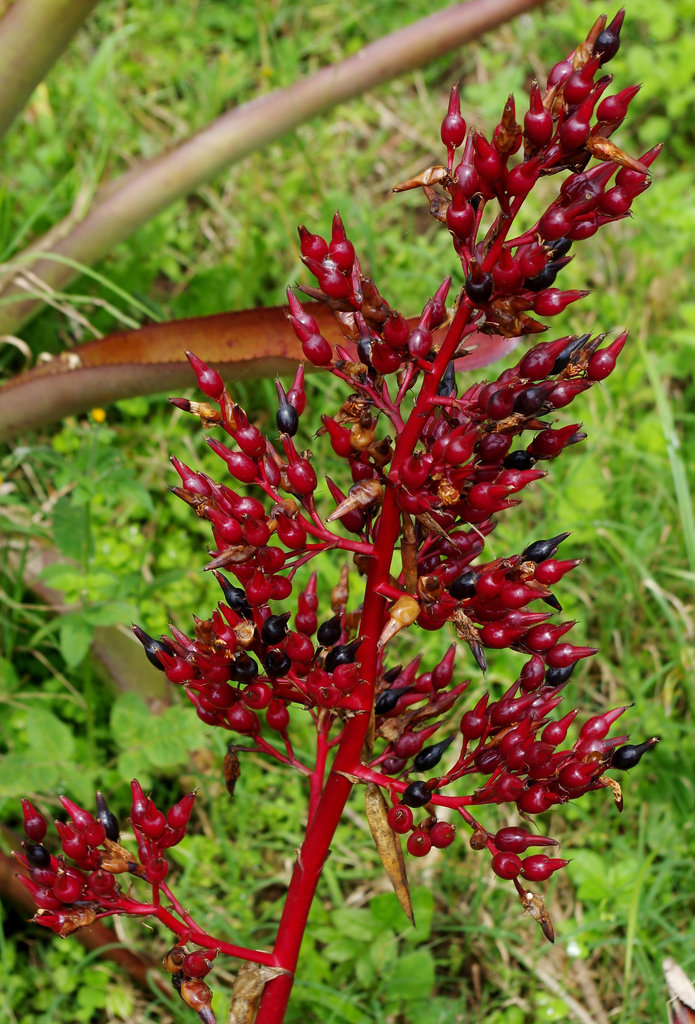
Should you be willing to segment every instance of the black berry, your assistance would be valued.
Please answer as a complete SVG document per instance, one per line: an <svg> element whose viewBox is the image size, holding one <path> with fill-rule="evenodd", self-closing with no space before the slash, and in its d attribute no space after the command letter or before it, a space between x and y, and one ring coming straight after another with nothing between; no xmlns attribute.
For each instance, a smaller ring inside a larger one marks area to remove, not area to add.
<svg viewBox="0 0 695 1024"><path fill-rule="evenodd" d="M468 570L453 580L448 589L451 596L458 600L475 597L475 592L476 574L472 570Z"/></svg>
<svg viewBox="0 0 695 1024"><path fill-rule="evenodd" d="M522 553L522 559L540 563L554 556L560 544L570 535L566 532L549 539L536 541L526 547Z"/></svg>
<svg viewBox="0 0 695 1024"><path fill-rule="evenodd" d="M475 277L470 273L466 278L464 287L467 297L476 305L486 304L493 294L493 280L491 275L485 272L481 272Z"/></svg>
<svg viewBox="0 0 695 1024"><path fill-rule="evenodd" d="M340 617L336 615L325 621L318 627L317 634L317 639L320 645L327 647L331 647L339 641L342 631L342 626Z"/></svg>
<svg viewBox="0 0 695 1024"><path fill-rule="evenodd" d="M380 694L375 703L375 713L381 715L386 714L393 710L402 694L409 692L410 687L400 687L387 690Z"/></svg>
<svg viewBox="0 0 695 1024"><path fill-rule="evenodd" d="M106 802L100 791L97 791L96 797L97 819L104 827L106 838L114 842L117 842L120 832L119 822L115 815L110 811Z"/></svg>
<svg viewBox="0 0 695 1024"><path fill-rule="evenodd" d="M556 359L551 372L554 375L559 373L565 369L588 340L590 335L586 334L571 339Z"/></svg>
<svg viewBox="0 0 695 1024"><path fill-rule="evenodd" d="M425 805L429 802L431 795L431 791L428 785L423 781L412 781L406 788L401 796L401 802L407 806L412 807L420 807Z"/></svg>
<svg viewBox="0 0 695 1024"><path fill-rule="evenodd" d="M270 615L263 624L260 636L262 643L267 646L280 644L287 634L287 623L290 616L289 611L280 615Z"/></svg>
<svg viewBox="0 0 695 1024"><path fill-rule="evenodd" d="M509 453L503 460L503 467L506 469L525 470L533 468L536 460L524 449L519 449Z"/></svg>
<svg viewBox="0 0 695 1024"><path fill-rule="evenodd" d="M296 409L288 402L280 405L276 414L276 426L279 431L293 437L298 430L299 422L299 416Z"/></svg>
<svg viewBox="0 0 695 1024"><path fill-rule="evenodd" d="M611 758L610 767L623 770L628 770L636 765L645 753L653 748L659 740L659 737L654 737L638 745L625 745L615 750Z"/></svg>
<svg viewBox="0 0 695 1024"><path fill-rule="evenodd" d="M289 670L291 666L291 660L285 652L276 648L272 648L267 654L264 660L264 666L268 676L277 678L286 674Z"/></svg>
<svg viewBox="0 0 695 1024"><path fill-rule="evenodd" d="M327 655L325 661L325 667L326 671L331 672L341 664L349 664L354 662L356 658L357 648L361 641L358 640L346 645L335 646Z"/></svg>
<svg viewBox="0 0 695 1024"><path fill-rule="evenodd" d="M434 745L425 748L418 753L414 760L413 765L415 771L425 771L430 769L438 764L446 750L453 741L454 736L451 736Z"/></svg>

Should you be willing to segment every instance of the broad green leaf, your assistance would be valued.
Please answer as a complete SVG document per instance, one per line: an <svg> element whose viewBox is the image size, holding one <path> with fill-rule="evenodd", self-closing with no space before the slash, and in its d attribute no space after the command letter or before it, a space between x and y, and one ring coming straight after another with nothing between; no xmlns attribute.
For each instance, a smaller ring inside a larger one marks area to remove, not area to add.
<svg viewBox="0 0 695 1024"><path fill-rule="evenodd" d="M381 995L387 1003L392 1002L401 1005L406 1004L411 1000L420 999L423 993L431 990L434 984L434 962L431 954L426 948L401 955L393 964L387 976L382 979Z"/></svg>
<svg viewBox="0 0 695 1024"><path fill-rule="evenodd" d="M55 543L63 555L77 562L81 565L85 565L92 552L92 542L88 509L83 505L77 505L67 496L62 496L56 503L53 510L53 532Z"/></svg>
<svg viewBox="0 0 695 1024"><path fill-rule="evenodd" d="M71 729L55 715L46 709L32 705L27 720L27 734L28 742L34 761L43 764L69 762L73 757L75 746L75 742Z"/></svg>
<svg viewBox="0 0 695 1024"><path fill-rule="evenodd" d="M0 798L14 798L23 796L28 792L34 791L37 787L37 779L40 779L41 786L48 791L58 783L60 774L59 764L40 761L40 764L30 753L10 753L0 760Z"/></svg>
<svg viewBox="0 0 695 1024"><path fill-rule="evenodd" d="M61 653L68 667L73 668L79 664L88 652L93 636L93 627L80 611L63 616L59 622L59 644Z"/></svg>

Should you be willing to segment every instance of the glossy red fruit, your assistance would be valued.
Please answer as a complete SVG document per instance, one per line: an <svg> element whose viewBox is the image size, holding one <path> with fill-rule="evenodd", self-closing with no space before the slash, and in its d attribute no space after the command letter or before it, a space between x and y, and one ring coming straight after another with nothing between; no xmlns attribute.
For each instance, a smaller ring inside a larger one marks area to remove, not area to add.
<svg viewBox="0 0 695 1024"><path fill-rule="evenodd" d="M515 854L510 852L498 852L492 858L491 866L493 871L499 877L508 880L516 878L521 871L522 863L521 859Z"/></svg>
<svg viewBox="0 0 695 1024"><path fill-rule="evenodd" d="M420 829L417 829L409 835L407 842L407 847L408 851L412 856L419 857L426 856L430 851L432 847L432 842L428 833Z"/></svg>
<svg viewBox="0 0 695 1024"><path fill-rule="evenodd" d="M29 840L39 843L45 837L47 829L47 824L44 818L33 806L27 798L22 798L23 825L25 834Z"/></svg>
<svg viewBox="0 0 695 1024"><path fill-rule="evenodd" d="M392 830L398 834L404 834L410 831L413 823L414 814L411 808L402 804L398 804L390 808L387 817L388 823Z"/></svg>
<svg viewBox="0 0 695 1024"><path fill-rule="evenodd" d="M448 847L454 842L456 834L456 828L454 824L443 821L438 821L429 829L429 835L432 845L436 848L443 849Z"/></svg>
<svg viewBox="0 0 695 1024"><path fill-rule="evenodd" d="M569 861L559 858L550 858L542 854L536 854L523 859L521 869L521 873L526 880L533 881L541 881L545 880L551 876L553 872L569 864Z"/></svg>

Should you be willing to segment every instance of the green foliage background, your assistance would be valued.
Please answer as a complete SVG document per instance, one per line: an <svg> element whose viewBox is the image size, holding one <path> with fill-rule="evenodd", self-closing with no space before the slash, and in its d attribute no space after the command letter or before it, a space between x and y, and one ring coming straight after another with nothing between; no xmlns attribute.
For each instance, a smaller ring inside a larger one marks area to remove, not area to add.
<svg viewBox="0 0 695 1024"><path fill-rule="evenodd" d="M641 81L631 124L617 139L632 154L665 141L652 189L635 203L636 215L579 247L562 285L592 288L592 297L564 317L556 332L630 326L632 337L615 375L572 407L590 435L495 533L493 551L517 550L534 537L572 530L562 554L586 559L560 588L567 617L579 619L582 639L601 647L601 657L574 679L567 699L587 712L635 701L627 716L634 738L659 734L664 741L640 771L625 777L626 809L621 819L600 793L543 821L573 863L547 892L559 939L551 950L463 839L441 857L410 864L418 928L409 929L384 881L356 799L329 861L304 950L289 1021L525 1024L576 1019L575 1000L595 1023L649 1024L666 1018L661 959L669 954L695 975L692 746L695 535L690 497L693 469L693 121L694 0L630 0L621 50L611 65L617 87ZM87 651L101 628L137 621L156 635L171 617L186 629L191 611L208 615L218 595L199 570L205 559L205 531L167 491L171 450L195 466L214 466L193 426L159 397L118 402L102 424L90 415L20 439L1 460L0 675L4 752L0 765L0 816L16 829L19 794L29 793L50 817L59 792L89 802L97 785L125 818L128 780L135 774L164 803L201 784L196 831L177 852L179 896L211 927L238 941L270 944L305 802L299 780L258 762L247 763L233 803L227 801L218 772L223 746L176 701L151 707L138 692L113 692ZM430 218L417 196L389 196L389 186L440 159L439 124L451 81L461 80L465 118L490 129L510 90L521 107L524 85L574 46L604 5L555 0L458 53L337 109L247 159L143 228L65 296L70 316L47 310L22 332L34 356L76 344L97 333L150 316L168 318L282 302L287 281L303 279L294 230L298 220L323 231L338 207L362 258L390 302L413 314L453 266L448 237ZM281 0L172 4L163 0L104 0L9 134L1 156L0 252L4 261L66 214L83 209L99 183L187 136L221 111L311 71L424 14L420 3L386 0L354 6ZM144 995L74 941L53 941L4 907L0 948L8 1020L24 1023L189 1020L178 1000ZM273 385L239 380L234 391L262 426L273 403ZM37 574L63 597L65 614L55 615L22 581ZM310 383L311 412L302 417L307 443L332 392ZM160 955L165 940L124 923L119 939ZM512 680L519 663L509 656L492 664L492 687ZM30 563L29 545L44 542L59 556L40 570ZM18 372L22 360L14 347L0 346L1 371ZM216 971L217 1009L222 1020L229 976ZM444 638L428 638L425 656L434 659Z"/></svg>

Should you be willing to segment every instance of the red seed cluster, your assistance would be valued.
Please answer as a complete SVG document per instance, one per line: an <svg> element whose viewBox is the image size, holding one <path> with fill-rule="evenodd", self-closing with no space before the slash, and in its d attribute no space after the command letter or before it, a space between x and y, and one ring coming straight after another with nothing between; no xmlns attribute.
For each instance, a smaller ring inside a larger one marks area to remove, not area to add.
<svg viewBox="0 0 695 1024"><path fill-rule="evenodd" d="M130 821L137 845L137 853L133 854L120 844L120 827L101 793L97 793L97 803L95 816L63 795L60 800L69 817L69 822L55 821L56 829L60 842L60 851L53 855L43 843L47 832L47 822L26 798L22 801L24 828L27 838L16 858L29 872L18 876L21 882L31 893L38 908L36 922L64 936L105 916L116 914L141 914L145 905L135 899L129 887L124 890L116 876L123 874L145 881L156 891L164 883L169 869L166 851L180 842L186 834L195 798L195 793L187 794L165 814L157 808L151 798L146 797L137 781L133 781Z"/></svg>
<svg viewBox="0 0 695 1024"><path fill-rule="evenodd" d="M345 778L382 787L390 795L389 826L415 858L454 843L453 813L471 830L471 847L489 852L494 873L513 881L525 907L552 934L547 914L522 882L543 881L568 861L528 849L556 845L554 840L515 826L485 828L472 813L485 805L513 804L524 819L609 785L619 803L620 787L603 773L632 767L657 740L632 746L608 733L625 707L595 715L568 739L579 709L555 714L576 664L597 651L568 639L575 622L564 620L553 588L579 561L556 556L568 533L531 541L514 554L486 558L484 545L500 514L516 506L524 489L545 477L550 462L586 437L579 422L562 422L564 407L611 373L628 335L571 335L537 342L496 377L472 383L462 371L493 362L503 340L536 334L586 292L556 286L575 243L629 214L634 198L649 185L649 168L660 146L634 160L609 139L625 117L636 86L608 96L611 77L601 70L619 46L622 11L610 23L602 16L576 50L551 69L545 89L534 83L521 125L511 96L490 138L466 125L455 88L440 130L448 161L396 187L396 191L422 187L433 215L449 230L463 273L463 287L453 298L448 276L412 320L391 307L364 273L338 213L328 238L299 227L301 255L317 284L300 291L333 310L344 341L335 346L322 335L311 305L288 289L288 318L308 364L337 378L346 389L338 408L322 408L319 436L299 442L307 399L302 365L288 390L278 381L274 428L263 432L233 399L218 372L189 352L188 356L206 401L172 400L217 433L206 440L226 470L224 483L171 457L179 482L172 490L211 526L208 570L216 577L223 597L207 619L194 618L193 636L176 627L158 639L133 626L149 660L186 694L203 723L243 736L243 748L230 744L224 772L230 794L238 775L238 752L251 749L312 777L312 802L351 722L363 723L356 756L339 768ZM95 817L63 798L71 822L57 824L62 854L45 848L46 821L25 801L24 883L37 900L38 922L65 934L106 914L154 914L185 942L198 940L205 953L176 945L164 958L175 987L205 1022L214 1020L205 982L215 943L192 925L167 887L167 850L184 836L195 795L190 794L164 814L134 781L131 814L137 859L118 845L118 827L100 796ZM482 672L500 648L524 658L515 680L499 696L488 692L463 706L471 661ZM398 659L398 633L419 628L433 632L449 627L457 638L433 667ZM565 173L556 197L528 231L513 236L514 220L541 177ZM293 750L291 708L313 717L317 732L317 763L306 766ZM336 549L348 559L328 592L312 564L314 559ZM155 895L148 911L114 880L121 871L149 882ZM365 591L354 596L357 572L367 579ZM171 911L157 900L163 888Z"/></svg>

